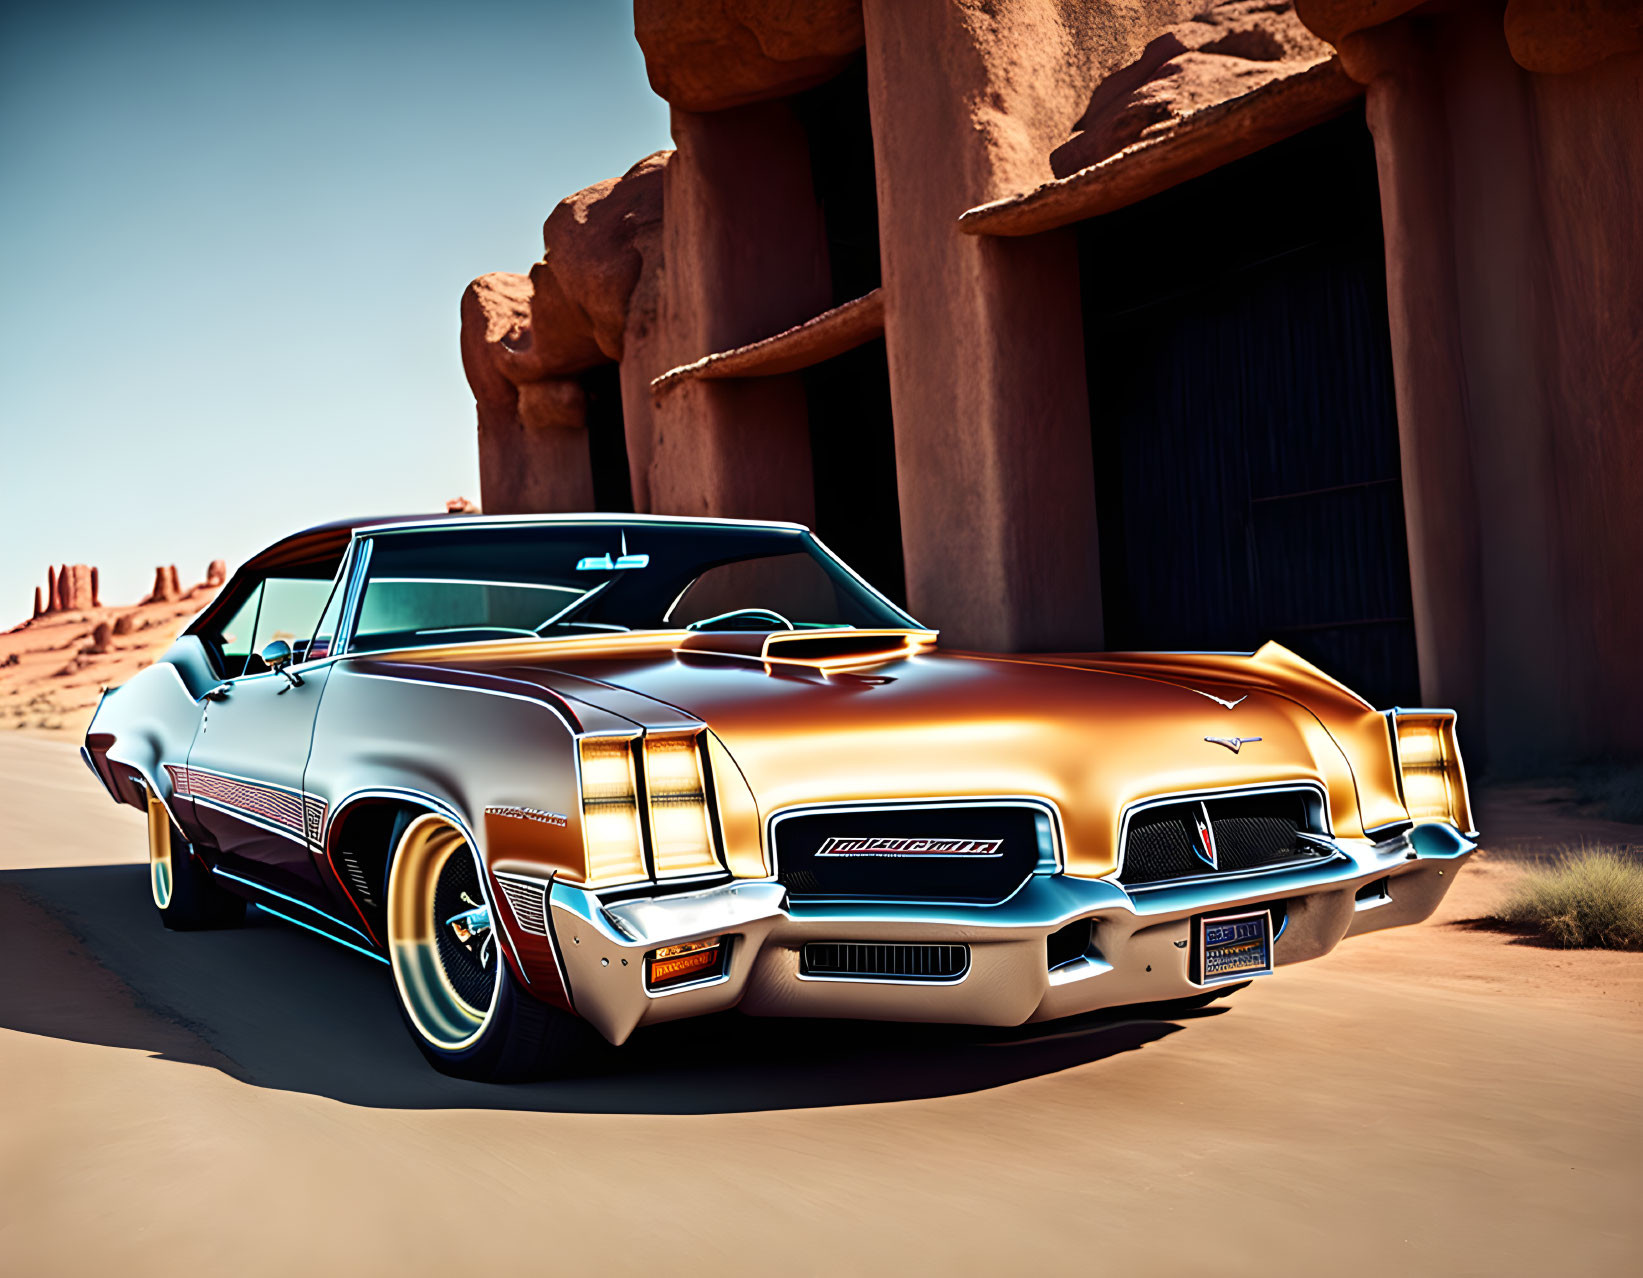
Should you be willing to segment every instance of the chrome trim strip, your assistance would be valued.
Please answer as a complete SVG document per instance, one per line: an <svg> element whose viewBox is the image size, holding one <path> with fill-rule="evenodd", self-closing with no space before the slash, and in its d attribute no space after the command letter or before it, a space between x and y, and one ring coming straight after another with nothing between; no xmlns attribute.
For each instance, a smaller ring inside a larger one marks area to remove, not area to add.
<svg viewBox="0 0 1643 1278"><path fill-rule="evenodd" d="M524 527L536 525L583 524L593 526L636 524L717 527L762 527L808 532L806 525L785 521L633 513L621 514L568 512L465 516L434 516L392 523L364 526L354 534L359 537L369 537L384 532L501 526Z"/></svg>
<svg viewBox="0 0 1643 1278"><path fill-rule="evenodd" d="M307 849L313 846L305 836L273 823L241 809L210 799L195 795L190 795L196 806L204 806L256 827L266 832L280 836Z"/></svg>
<svg viewBox="0 0 1643 1278"><path fill-rule="evenodd" d="M326 911L304 901L261 883L213 865L212 872L216 875L244 885L256 891L276 897L313 913L369 942L371 938L362 931L331 915Z"/></svg>
<svg viewBox="0 0 1643 1278"><path fill-rule="evenodd" d="M356 802L370 798L408 799L417 805L447 817L459 828L480 866L482 880L491 873L483 848L463 814L450 803L426 792L397 787L374 787L354 791L328 809L326 821L318 850L331 862L330 847L331 831L341 813ZM518 970L526 984L530 983L527 969L520 957L513 938L501 921L493 922L493 928L513 955Z"/></svg>
<svg viewBox="0 0 1643 1278"><path fill-rule="evenodd" d="M252 902L256 908L338 944L382 963L389 964L390 960L385 956L352 943L259 902Z"/></svg>
<svg viewBox="0 0 1643 1278"><path fill-rule="evenodd" d="M338 655L346 655L352 647L356 622L372 550L372 543L369 536L362 538L356 533L350 543L351 570L342 612L337 622L337 632L333 639L333 651Z"/></svg>
<svg viewBox="0 0 1643 1278"><path fill-rule="evenodd" d="M842 568L848 575L861 585L895 614L903 618L915 629L928 630L905 610L898 606L858 573L854 568L832 551L813 531L806 529L806 535L813 545L826 557Z"/></svg>

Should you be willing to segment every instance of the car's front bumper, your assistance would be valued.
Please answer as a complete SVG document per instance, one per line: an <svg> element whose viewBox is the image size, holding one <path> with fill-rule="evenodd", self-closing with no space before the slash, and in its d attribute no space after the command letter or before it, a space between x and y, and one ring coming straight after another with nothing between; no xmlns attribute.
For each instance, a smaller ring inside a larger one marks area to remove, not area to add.
<svg viewBox="0 0 1643 1278"><path fill-rule="evenodd" d="M1228 875L1128 891L1112 880L1036 874L1007 901L988 906L916 902L791 903L779 882L741 881L705 891L605 903L575 886L555 882L549 894L549 918L575 1009L613 1042L621 1043L639 1026L737 1007L752 1015L830 1017L1004 1025L1056 1018L1110 1006L1175 999L1205 992L1189 974L1191 919L1206 912L1283 902L1283 923L1271 950L1275 966L1317 958L1349 935L1423 920L1433 912L1475 846L1447 825L1421 825L1399 839L1380 844L1341 840L1326 860L1244 876ZM971 964L961 977L945 982L807 976L800 971L800 950L808 941L968 944ZM715 936L731 937L724 973L702 983L655 991L646 989L646 956L657 947ZM1094 943L1084 956L1050 970L1045 940L1060 928L1088 918Z"/></svg>

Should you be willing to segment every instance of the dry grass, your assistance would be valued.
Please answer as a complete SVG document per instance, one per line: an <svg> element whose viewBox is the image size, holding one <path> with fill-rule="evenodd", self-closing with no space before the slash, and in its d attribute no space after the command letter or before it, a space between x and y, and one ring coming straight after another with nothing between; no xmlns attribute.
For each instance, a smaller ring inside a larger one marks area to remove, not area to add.
<svg viewBox="0 0 1643 1278"><path fill-rule="evenodd" d="M1555 944L1568 948L1597 948L1643 951L1643 863L1610 847L1588 846L1570 851L1557 863L1530 871L1495 917L1510 927L1533 930Z"/></svg>

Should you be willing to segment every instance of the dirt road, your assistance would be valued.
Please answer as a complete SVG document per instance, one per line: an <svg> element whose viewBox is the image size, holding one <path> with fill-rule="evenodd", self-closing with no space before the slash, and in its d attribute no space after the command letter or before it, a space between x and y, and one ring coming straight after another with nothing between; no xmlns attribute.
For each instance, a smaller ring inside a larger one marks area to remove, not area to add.
<svg viewBox="0 0 1643 1278"><path fill-rule="evenodd" d="M146 899L140 816L104 798L69 746L15 736L0 744L0 1270L17 1274L473 1273L477 1270L596 1274L1123 1273L1577 1274L1639 1272L1643 1248L1643 959L1628 955L1560 955L1450 922L1368 937L1193 1015L1108 1017L1013 1031L764 1022L728 1017L660 1030L631 1044L618 1073L514 1089L461 1084L429 1072L397 1023L386 967L262 917L240 931L176 936L161 930ZM1485 861L1465 874L1444 916L1464 919L1511 871Z"/></svg>

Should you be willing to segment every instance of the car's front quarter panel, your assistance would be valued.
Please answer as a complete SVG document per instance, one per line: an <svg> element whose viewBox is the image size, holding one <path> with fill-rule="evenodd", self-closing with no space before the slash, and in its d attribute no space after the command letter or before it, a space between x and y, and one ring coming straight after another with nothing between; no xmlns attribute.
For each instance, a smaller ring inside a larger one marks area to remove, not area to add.
<svg viewBox="0 0 1643 1278"><path fill-rule="evenodd" d="M323 845L338 890L351 897L346 843L350 819L369 805L385 803L440 812L457 820L470 836L490 879L490 896L500 916L509 960L534 994L550 1002L565 1002L554 946L531 897L544 902L549 883L559 875L581 878L583 859L574 734L593 723L606 727L618 726L591 706L576 710L541 690L517 691L495 682L451 678L449 672L362 659L343 659L334 668L317 719L304 788L327 805Z"/></svg>

